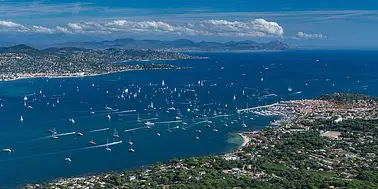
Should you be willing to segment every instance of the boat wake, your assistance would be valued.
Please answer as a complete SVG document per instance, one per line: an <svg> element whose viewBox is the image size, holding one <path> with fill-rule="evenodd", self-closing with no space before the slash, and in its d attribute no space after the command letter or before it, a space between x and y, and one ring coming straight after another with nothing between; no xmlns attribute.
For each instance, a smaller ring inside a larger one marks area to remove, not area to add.
<svg viewBox="0 0 378 189"><path fill-rule="evenodd" d="M12 158L10 159L0 160L0 162L11 161L23 159L38 157L49 155L53 155L62 153L78 151L92 149L96 148L107 147L120 144L123 142L121 141L115 141L117 142L113 142L99 145L86 147L81 148L71 149L59 151L44 153L40 154L36 154L25 156Z"/></svg>

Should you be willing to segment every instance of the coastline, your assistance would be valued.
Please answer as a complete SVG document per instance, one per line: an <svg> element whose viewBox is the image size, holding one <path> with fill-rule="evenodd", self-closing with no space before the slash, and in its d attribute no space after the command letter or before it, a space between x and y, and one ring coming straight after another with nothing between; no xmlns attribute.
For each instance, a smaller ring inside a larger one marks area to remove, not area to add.
<svg viewBox="0 0 378 189"><path fill-rule="evenodd" d="M242 132L244 133L238 133L238 134L241 138L242 136L243 142L237 149L237 150L241 149L249 144L250 140L250 138L246 136L245 135L246 132Z"/></svg>
<svg viewBox="0 0 378 189"><path fill-rule="evenodd" d="M30 76L23 76L12 79L2 80L0 80L0 84L2 82L9 82L18 80L31 79L45 78L50 79L58 79L71 78L90 77L106 75L117 73L132 71L139 71L158 70L163 70L182 69L188 69L186 68L179 67L175 68L161 68L143 69L130 69L117 71L104 73L92 74L78 73L74 73L70 75L55 75L37 74L33 74L35 75L29 74L24 74Z"/></svg>

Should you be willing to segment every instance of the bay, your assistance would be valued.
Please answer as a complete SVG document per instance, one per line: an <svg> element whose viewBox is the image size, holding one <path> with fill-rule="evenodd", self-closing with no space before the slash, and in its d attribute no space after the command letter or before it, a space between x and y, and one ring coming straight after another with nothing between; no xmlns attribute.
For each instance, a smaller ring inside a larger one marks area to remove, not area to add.
<svg viewBox="0 0 378 189"><path fill-rule="evenodd" d="M219 154L233 150L240 145L231 133L265 128L274 117L259 117L249 114L239 120L235 109L271 104L283 100L313 98L319 95L334 92L355 92L378 96L377 51L299 51L220 53L197 53L193 55L206 56L210 59L169 61L165 63L189 67L191 69L166 70L132 71L92 77L52 79L41 78L35 79L26 79L0 83L0 101L3 105L0 109L0 149L10 148L15 151L10 153L0 152L0 183L5 188L13 187L27 183L45 182L60 177L69 177L135 168L160 161L164 162L175 157L186 157ZM176 114L181 114L187 123L186 130L181 129L181 123L172 122L168 126L167 122L175 121ZM229 115L228 127L223 127L223 117L211 118L215 109L216 116ZM213 132L213 125L207 129L203 121L210 120L214 122L219 132ZM112 152L104 150L108 139L110 144L122 140L121 144L109 146ZM48 130L55 128L59 139L53 140ZM143 123L149 120L156 125L148 130ZM130 153L128 141L132 138L134 153ZM113 138L113 129L118 129L120 138ZM244 120L249 128L241 128L241 120ZM199 114L206 114L209 118L195 118ZM89 140L95 141L97 146L89 146ZM70 132L80 132L84 136L79 136ZM104 107L111 107L115 111L108 111ZM142 122L136 121L138 112ZM68 156L72 161L64 161ZM110 120L106 119L107 114L111 116ZM133 132L124 132L124 130L133 130ZM75 119L74 124L68 119ZM238 120L232 125L231 120ZM194 113L195 108L200 112ZM161 86L163 79L165 86ZM121 98L122 92L125 98ZM200 139L196 139L197 133ZM168 128L172 133L167 132Z"/></svg>

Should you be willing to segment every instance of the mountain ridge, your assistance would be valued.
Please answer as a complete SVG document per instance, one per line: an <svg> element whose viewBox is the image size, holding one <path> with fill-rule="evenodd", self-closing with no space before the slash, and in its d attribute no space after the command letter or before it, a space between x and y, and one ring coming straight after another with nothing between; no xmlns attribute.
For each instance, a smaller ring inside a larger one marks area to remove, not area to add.
<svg viewBox="0 0 378 189"><path fill-rule="evenodd" d="M185 39L179 39L172 41L150 40L138 40L130 38L125 38L121 39L116 39L111 41L107 40L102 41L82 42L71 42L61 43L50 45L50 47L73 47L95 49L119 48L122 49L155 49L164 50L199 51L233 51L256 50L285 50L290 49L290 46L284 43L277 40L272 41L265 43L259 43L251 40L237 41L231 41L222 43L220 42L206 42L208 41L195 42L191 40Z"/></svg>

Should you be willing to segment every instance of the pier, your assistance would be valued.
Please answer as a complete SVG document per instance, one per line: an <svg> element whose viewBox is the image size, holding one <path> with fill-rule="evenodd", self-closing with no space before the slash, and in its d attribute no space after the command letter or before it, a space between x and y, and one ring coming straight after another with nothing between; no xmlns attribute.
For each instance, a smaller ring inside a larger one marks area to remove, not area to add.
<svg viewBox="0 0 378 189"><path fill-rule="evenodd" d="M237 109L237 113L239 113L250 112L250 111L258 109L271 107L279 104L278 102L273 104L267 105L254 107L242 109Z"/></svg>

